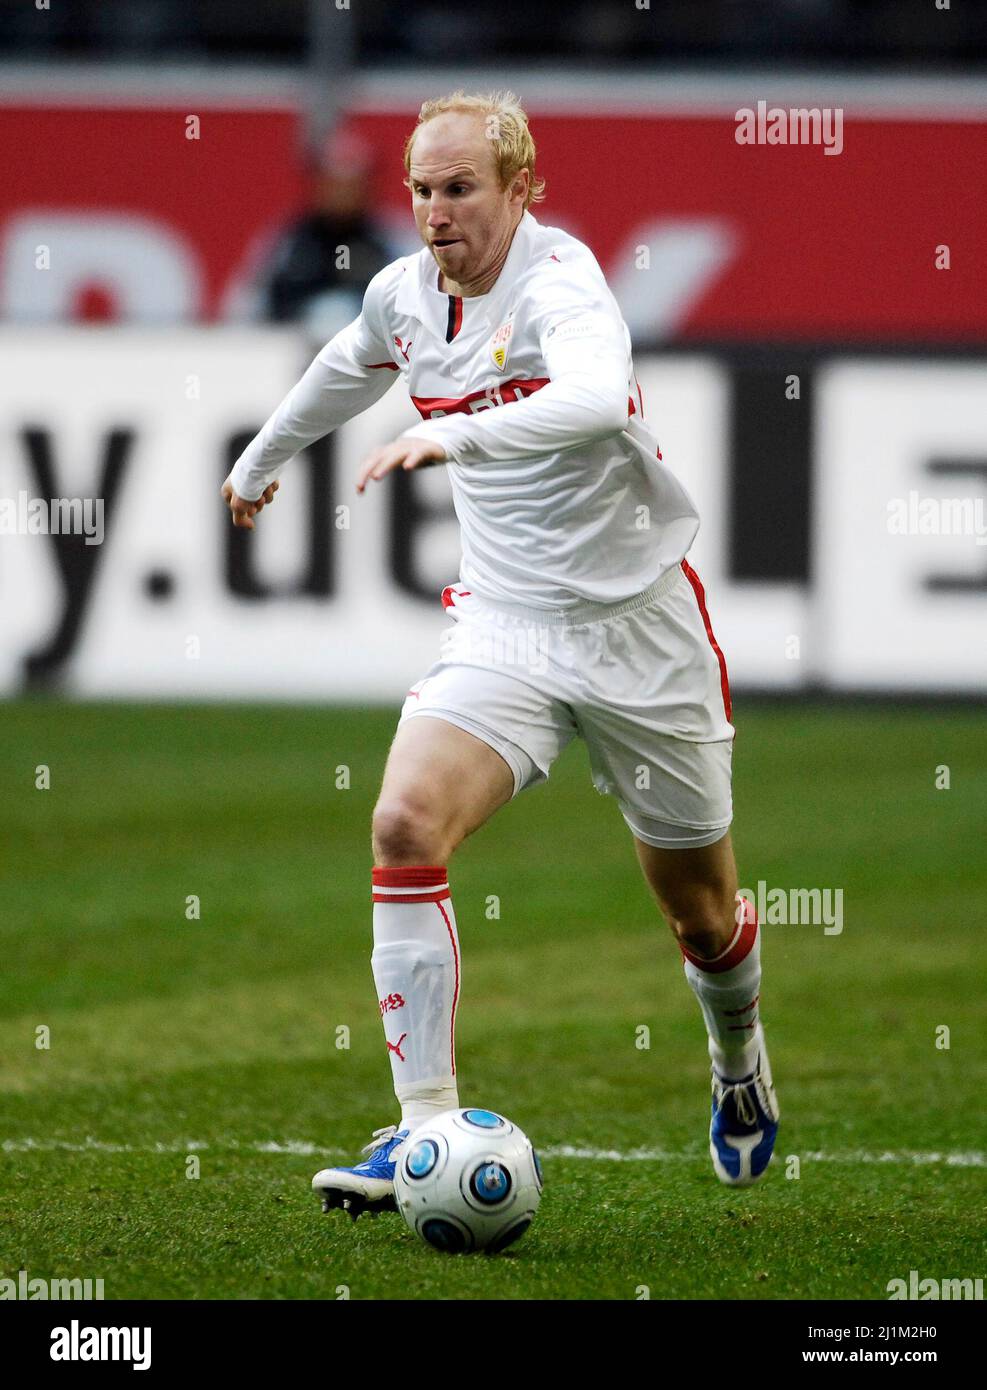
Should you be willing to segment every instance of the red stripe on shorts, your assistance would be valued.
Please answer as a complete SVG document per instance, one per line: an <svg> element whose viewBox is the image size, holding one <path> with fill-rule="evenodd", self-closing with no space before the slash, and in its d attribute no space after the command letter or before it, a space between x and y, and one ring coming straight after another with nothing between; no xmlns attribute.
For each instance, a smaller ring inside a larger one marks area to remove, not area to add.
<svg viewBox="0 0 987 1390"><path fill-rule="evenodd" d="M698 575L683 557L681 567L695 594L703 621L708 639L719 663L722 695L725 713L728 721L732 719L732 704L725 658L715 638L706 606L704 589Z"/></svg>

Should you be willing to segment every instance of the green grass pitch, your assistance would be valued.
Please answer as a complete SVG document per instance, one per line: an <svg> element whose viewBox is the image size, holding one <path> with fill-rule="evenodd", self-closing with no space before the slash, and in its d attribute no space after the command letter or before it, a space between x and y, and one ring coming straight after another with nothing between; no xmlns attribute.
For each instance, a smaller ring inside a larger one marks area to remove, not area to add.
<svg viewBox="0 0 987 1390"><path fill-rule="evenodd" d="M811 926L764 926L763 1008L783 1117L774 1165L761 1186L742 1193L719 1186L707 1157L708 1075L704 1032L673 941L648 896L616 805L593 791L582 746L571 747L546 784L505 808L453 856L450 872L464 958L457 1047L461 1099L515 1117L544 1155L545 1195L532 1231L504 1257L445 1257L418 1243L396 1215L352 1224L342 1213L322 1216L308 1182L325 1161L355 1161L371 1130L396 1118L370 968L369 821L396 715L391 711L239 706L171 707L15 702L2 707L0 1062L0 1275L103 1278L106 1298L604 1298L883 1298L893 1277L983 1277L985 1035L987 750L982 710L768 704L738 700L734 834L743 885L844 889L842 934ZM38 765L51 768L50 790L35 788ZM200 920L186 919L188 896L201 900ZM336 788L338 766L350 768L350 788ZM950 789L935 787L940 766L949 766Z"/></svg>

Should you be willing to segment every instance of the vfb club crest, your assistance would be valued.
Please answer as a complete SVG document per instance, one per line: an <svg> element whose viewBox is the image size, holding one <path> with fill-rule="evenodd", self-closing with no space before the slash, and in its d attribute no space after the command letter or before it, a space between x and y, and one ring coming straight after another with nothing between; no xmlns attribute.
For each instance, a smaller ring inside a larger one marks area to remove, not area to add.
<svg viewBox="0 0 987 1390"><path fill-rule="evenodd" d="M491 354L494 362L498 369L503 370L505 364L509 342L513 329L513 323L509 321L498 329L491 340Z"/></svg>

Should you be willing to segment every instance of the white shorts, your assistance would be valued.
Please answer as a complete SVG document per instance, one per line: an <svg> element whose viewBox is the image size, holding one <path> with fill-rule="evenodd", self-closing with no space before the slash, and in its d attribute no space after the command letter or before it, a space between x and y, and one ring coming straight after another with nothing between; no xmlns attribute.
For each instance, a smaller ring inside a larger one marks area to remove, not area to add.
<svg viewBox="0 0 987 1390"><path fill-rule="evenodd" d="M547 778L552 764L574 736L582 736L588 748L594 785L602 793L614 795L629 828L640 840L664 848L700 847L722 838L732 820L731 761L733 735L727 670L707 617L702 584L684 560L641 594L617 605L588 603L562 613L483 600L460 585L446 586L441 600L455 622L441 634L440 660L409 690L399 722L421 715L440 717L476 735L503 756L515 775L515 795Z"/></svg>

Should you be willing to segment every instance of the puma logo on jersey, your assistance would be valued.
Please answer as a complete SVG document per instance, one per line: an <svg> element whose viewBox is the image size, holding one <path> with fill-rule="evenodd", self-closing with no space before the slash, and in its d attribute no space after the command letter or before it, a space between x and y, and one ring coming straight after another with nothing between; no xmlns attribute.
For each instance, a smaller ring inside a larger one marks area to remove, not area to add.
<svg viewBox="0 0 987 1390"><path fill-rule="evenodd" d="M407 345L404 345L400 337L395 336L394 341L401 352L406 362L410 364L409 353L413 340L408 340Z"/></svg>
<svg viewBox="0 0 987 1390"><path fill-rule="evenodd" d="M513 322L508 322L498 328L491 342L491 354L494 362L498 369L503 370L505 365L507 353L507 346L513 331Z"/></svg>

